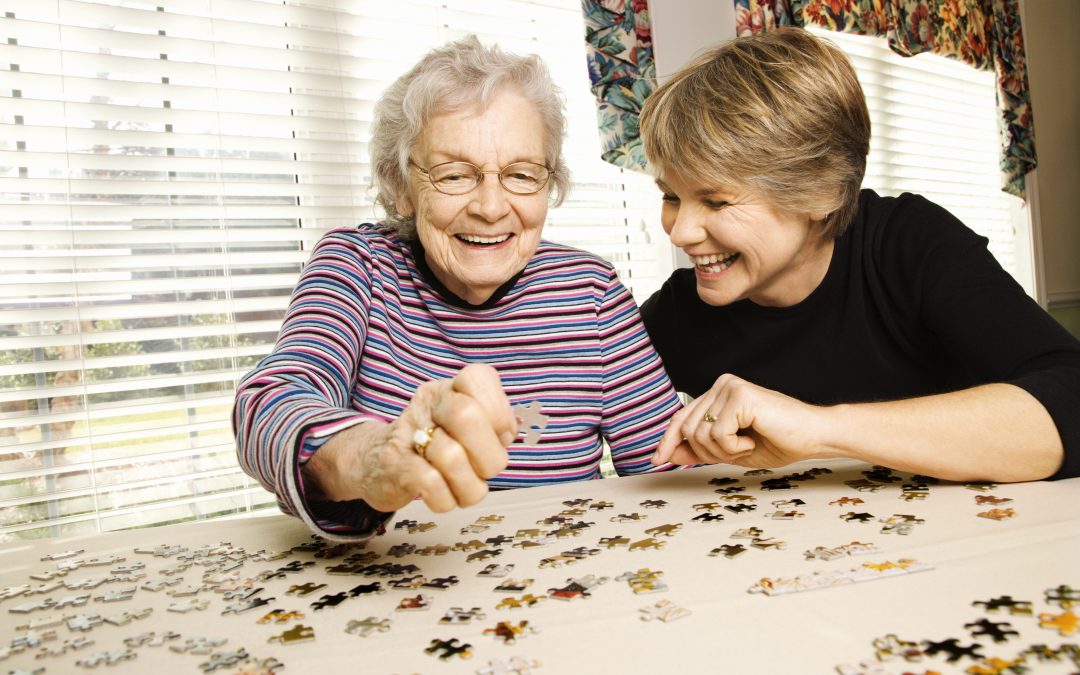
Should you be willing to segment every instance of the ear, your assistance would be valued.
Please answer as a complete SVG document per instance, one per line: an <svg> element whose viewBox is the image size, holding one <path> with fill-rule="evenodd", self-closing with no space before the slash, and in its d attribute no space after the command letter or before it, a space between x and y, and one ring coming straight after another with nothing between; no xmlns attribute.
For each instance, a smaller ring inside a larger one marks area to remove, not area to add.
<svg viewBox="0 0 1080 675"><path fill-rule="evenodd" d="M831 212L826 212L811 212L809 215L811 222L816 223L823 223L827 219Z"/></svg>
<svg viewBox="0 0 1080 675"><path fill-rule="evenodd" d="M395 208L399 215L407 217L413 216L415 212L411 197L406 189L401 189L395 199Z"/></svg>

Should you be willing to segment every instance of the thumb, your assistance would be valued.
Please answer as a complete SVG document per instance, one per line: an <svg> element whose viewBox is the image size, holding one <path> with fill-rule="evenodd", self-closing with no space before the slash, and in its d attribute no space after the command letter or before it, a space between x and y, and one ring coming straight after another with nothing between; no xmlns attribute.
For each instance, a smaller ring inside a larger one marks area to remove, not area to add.
<svg viewBox="0 0 1080 675"><path fill-rule="evenodd" d="M675 414L672 418L653 456L650 460L653 465L660 465L669 461L672 455L683 440L681 432L682 421L688 413L688 409L684 408Z"/></svg>

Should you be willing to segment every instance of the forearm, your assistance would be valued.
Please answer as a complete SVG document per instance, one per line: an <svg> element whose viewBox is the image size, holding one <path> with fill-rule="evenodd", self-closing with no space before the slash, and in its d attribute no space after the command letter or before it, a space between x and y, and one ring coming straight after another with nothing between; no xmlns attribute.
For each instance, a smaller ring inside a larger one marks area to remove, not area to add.
<svg viewBox="0 0 1080 675"><path fill-rule="evenodd" d="M1062 462L1064 450L1057 428L1044 407L1026 391L1009 384L990 384L956 392L892 402L839 405L823 409L826 417L819 456L850 457L900 470L951 480L1011 482L1043 479L1053 474Z"/></svg>

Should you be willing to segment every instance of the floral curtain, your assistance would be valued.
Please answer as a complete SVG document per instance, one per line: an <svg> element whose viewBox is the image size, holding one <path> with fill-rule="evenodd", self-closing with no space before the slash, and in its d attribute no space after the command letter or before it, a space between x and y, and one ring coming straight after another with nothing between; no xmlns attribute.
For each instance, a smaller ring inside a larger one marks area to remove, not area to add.
<svg viewBox="0 0 1080 675"><path fill-rule="evenodd" d="M1025 174L1036 166L1033 123L1027 79L1024 47L1018 11L1018 0L735 0L737 35L754 34L787 25L814 25L834 31L886 37L891 50L903 56L911 56L926 51L963 61L977 68L996 72L998 123L1002 149L1000 161L1003 191L1024 198Z"/></svg>
<svg viewBox="0 0 1080 675"><path fill-rule="evenodd" d="M609 163L628 169L643 170L646 163L638 132L638 118L643 102L655 87L655 68L646 0L582 0L586 29L586 45L591 87L597 102L602 158Z"/></svg>

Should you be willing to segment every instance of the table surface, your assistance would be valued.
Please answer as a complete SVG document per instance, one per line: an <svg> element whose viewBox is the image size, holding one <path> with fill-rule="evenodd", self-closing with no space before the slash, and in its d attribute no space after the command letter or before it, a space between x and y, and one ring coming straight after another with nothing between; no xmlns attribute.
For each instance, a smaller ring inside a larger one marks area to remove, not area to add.
<svg viewBox="0 0 1080 675"><path fill-rule="evenodd" d="M839 665L874 667L886 673L962 672L984 661L964 656L950 664L944 652L915 662L877 659L873 640L892 634L918 645L955 638L961 647L979 642L982 658L1024 659L1031 672L1074 672L1080 667L1062 650L1057 660L1040 661L1028 648L1080 643L1074 618L1080 606L1053 602L1055 587L1080 588L1080 480L1002 485L980 490L961 484L930 484L923 499L901 499L908 473L867 492L847 485L871 468L845 460L800 465L754 476L737 467L708 467L644 476L494 493L475 508L434 515L416 501L389 521L386 534L347 551L293 549L314 540L299 521L280 515L181 525L4 546L0 551L1 672L90 673L76 662L105 651L130 658L95 669L109 673L206 672L213 655L171 650L194 638L228 639L215 652L243 650L257 659L277 658L286 673L440 673L513 672L512 665L531 664L535 673L657 672L836 673ZM930 570L782 595L748 592L761 580L858 569L905 559L932 566ZM420 571L386 576L330 573L349 556L366 552L372 560L351 565L415 565ZM248 611L223 613L238 600L211 586L231 576L235 584L264 589L252 597L272 600ZM521 529L552 533L560 527L537 522L577 507L563 518L592 525L562 532L541 546L522 546ZM658 549L600 546L601 538L649 539L648 528L679 524ZM644 569L661 572L666 591L637 594L619 575ZM589 574L606 579L583 597L567 600L543 596ZM321 597L377 581L383 593L359 595L316 611L311 605ZM836 548L854 542L873 544L878 551L823 560L805 555L817 547ZM441 659L425 652L432 639L471 644L471 658ZM117 626L106 622L84 631L70 628L67 620L134 614L149 607L149 615ZM394 589L389 582L420 574L428 581L453 576L460 582L449 588ZM642 609L665 600L691 613L673 621L643 620ZM973 604L1004 596L1030 602L1031 614L1014 614ZM998 642L966 625L986 618L1018 633ZM731 534L754 526L784 547L757 548ZM362 635L345 632L350 620L389 619L389 630ZM439 622L451 607L478 608L484 616L459 625ZM534 627L510 644L491 633L500 622ZM882 531L897 513L923 519L906 534ZM125 646L125 638L172 632L180 637L157 645ZM280 643L272 640L301 624L314 630L313 640ZM555 566L541 561L579 547L592 550L583 559ZM529 593L544 599L529 608L499 608L499 602ZM431 596L428 610L397 611L400 601L420 594ZM94 643L56 655L38 655L81 637ZM259 623L271 610L302 612L303 618ZM494 553L482 560L457 546L475 540ZM183 547L187 551L166 557L134 552L159 546ZM515 566L506 578L477 575L490 564ZM522 593L496 592L497 584L534 579ZM306 582L327 586L303 598L286 591ZM168 606L190 600L207 603L205 609L177 613ZM789 489L765 489L762 482L795 474ZM709 554L721 546L741 544L747 549L736 557ZM1001 520L978 516L994 508L1013 509L1013 517ZM1062 631L1040 626L1040 617L1064 617ZM105 602L106 593L135 588L131 599ZM183 585L202 589L193 598L167 595ZM58 600L89 594L82 606L56 607ZM143 584L181 578L177 585L152 592ZM975 501L980 495L1013 500L996 506ZM81 562L82 566L46 582L50 572ZM461 531L491 515L486 531ZM418 549L399 557L389 551L403 543ZM793 510L803 515L779 520L773 513ZM617 516L634 512L647 518L620 522ZM723 520L693 520L704 513L723 514ZM26 583L39 592L11 595ZM847 513L868 513L872 518L845 520ZM441 545L452 549L442 554L420 550ZM844 497L863 500L862 504L833 504ZM429 529L393 526L410 520ZM664 507L645 507L645 500L664 500ZM296 570L263 577L291 563ZM709 481L728 477L737 481L719 486ZM54 606L26 609L44 599ZM124 579L125 568L142 578ZM42 558L75 551L69 558ZM745 502L752 510L729 509ZM773 504L798 499L805 504Z"/></svg>

